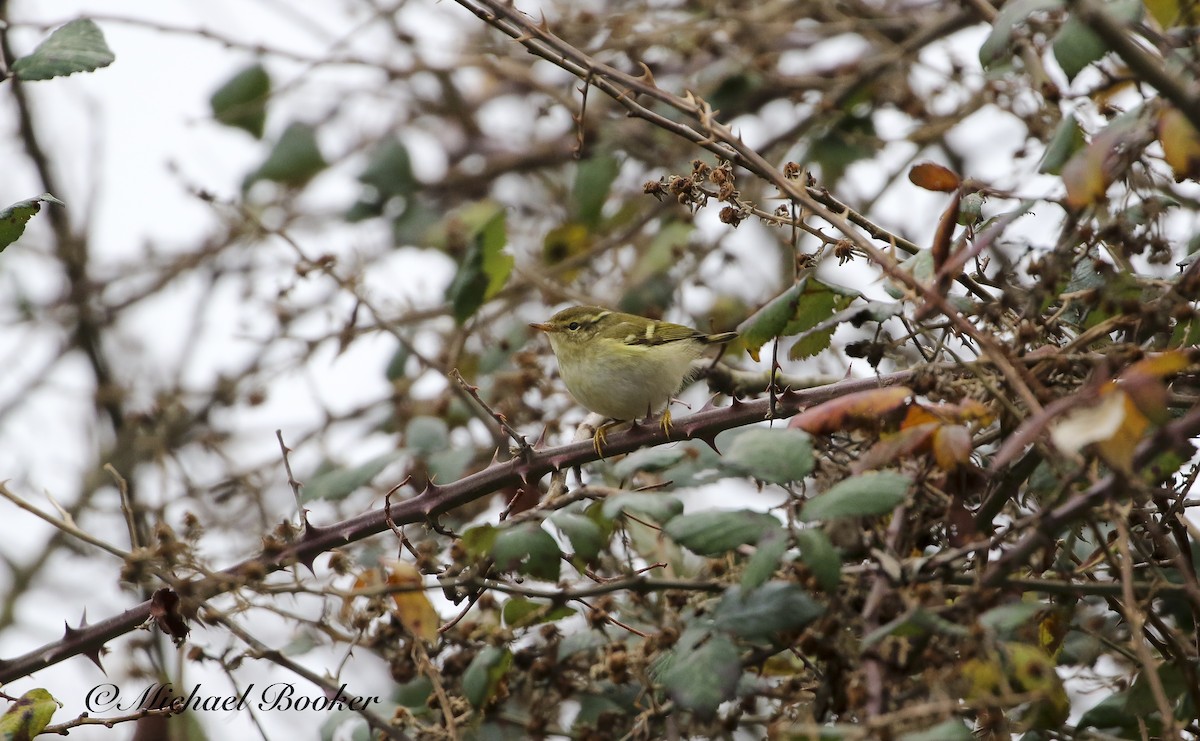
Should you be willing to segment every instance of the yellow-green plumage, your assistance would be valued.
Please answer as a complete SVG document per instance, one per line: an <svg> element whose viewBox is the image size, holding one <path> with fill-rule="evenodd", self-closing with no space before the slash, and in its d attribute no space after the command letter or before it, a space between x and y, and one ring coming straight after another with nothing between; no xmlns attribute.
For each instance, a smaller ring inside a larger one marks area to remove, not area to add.
<svg viewBox="0 0 1200 741"><path fill-rule="evenodd" d="M726 343L737 337L736 333L707 334L683 325L662 322L592 306L576 306L558 312L545 323L531 325L546 332L559 364L561 377L574 398L590 411L615 420L631 420L649 416L662 410L691 374L691 365L707 345Z"/></svg>

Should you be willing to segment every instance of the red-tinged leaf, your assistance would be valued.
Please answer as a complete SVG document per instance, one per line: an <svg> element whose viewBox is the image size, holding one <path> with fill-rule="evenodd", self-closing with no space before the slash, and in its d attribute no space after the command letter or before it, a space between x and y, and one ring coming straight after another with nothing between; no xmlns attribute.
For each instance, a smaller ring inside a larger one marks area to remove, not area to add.
<svg viewBox="0 0 1200 741"><path fill-rule="evenodd" d="M865 427L877 428L885 417L889 417L906 403L913 395L913 391L902 385L853 393L811 408L793 418L789 423L789 427L801 429L813 434L823 434Z"/></svg>
<svg viewBox="0 0 1200 741"><path fill-rule="evenodd" d="M931 252L934 262L934 268L939 276L939 290L943 295L948 287L948 281L941 271L949 258L961 200L961 193L956 192L950 203L941 216L931 246Z"/></svg>
<svg viewBox="0 0 1200 741"><path fill-rule="evenodd" d="M1128 403L1139 417L1144 418L1148 424L1152 422L1155 426L1164 424L1170 420L1170 414L1167 406L1169 396L1166 384L1159 379L1148 376L1139 376L1134 379L1120 382L1120 389L1124 392Z"/></svg>
<svg viewBox="0 0 1200 741"><path fill-rule="evenodd" d="M1119 386L1129 397L1134 406L1155 425L1165 424L1171 418L1167 407L1168 397L1168 390L1164 381L1166 377L1180 372L1188 368L1189 362L1185 353L1178 351L1171 351L1138 361L1121 373L1118 379Z"/></svg>
<svg viewBox="0 0 1200 741"><path fill-rule="evenodd" d="M930 422L925 424L906 428L882 439L852 464L850 473L857 474L883 467L896 460L907 459L929 450L930 441L937 429L941 426L941 422Z"/></svg>
<svg viewBox="0 0 1200 741"><path fill-rule="evenodd" d="M935 459L939 467L947 471L951 471L968 462L973 448L970 431L965 427L960 425L940 426L934 433L932 447Z"/></svg>
<svg viewBox="0 0 1200 741"><path fill-rule="evenodd" d="M1131 159L1137 150L1147 144L1149 131L1139 111L1132 111L1117 118L1095 137L1088 146L1071 157L1063 168L1061 176L1067 191L1066 205L1078 210L1103 199L1109 187L1121 172L1122 163Z"/></svg>
<svg viewBox="0 0 1200 741"><path fill-rule="evenodd" d="M989 407L977 400L971 399L966 399L956 404L950 403L940 403L934 409L935 414L945 422L964 424L972 422L978 422L984 425L990 424L994 420L994 415Z"/></svg>
<svg viewBox="0 0 1200 741"><path fill-rule="evenodd" d="M1107 152L1093 143L1070 158L1063 167L1061 174L1067 193L1067 204L1074 209L1080 209L1093 204L1104 198L1108 188L1113 182L1112 167L1106 167Z"/></svg>
<svg viewBox="0 0 1200 741"><path fill-rule="evenodd" d="M910 170L908 176L912 183L927 190L938 192L954 192L961 184L961 180L958 175L944 166L929 162L915 164Z"/></svg>
<svg viewBox="0 0 1200 741"><path fill-rule="evenodd" d="M974 399L966 399L958 403L941 402L933 404L919 400L909 406L900 428L924 424L931 421L940 421L946 424L965 424L976 422L986 426L993 421L994 415L986 405Z"/></svg>
<svg viewBox="0 0 1200 741"><path fill-rule="evenodd" d="M950 543L952 547L960 547L976 540L977 530L974 516L967 508L962 498L956 494L950 504L945 519Z"/></svg>
<svg viewBox="0 0 1200 741"><path fill-rule="evenodd" d="M1200 134L1183 113L1172 107L1164 110L1158 118L1157 133L1163 148L1164 158L1173 171L1177 182L1189 178L1195 180L1200 178Z"/></svg>
<svg viewBox="0 0 1200 741"><path fill-rule="evenodd" d="M921 426L933 422L933 423L942 422L944 418L935 412L935 407L927 403L923 403L919 401L915 401L906 408L904 416L899 426L899 429L904 429Z"/></svg>

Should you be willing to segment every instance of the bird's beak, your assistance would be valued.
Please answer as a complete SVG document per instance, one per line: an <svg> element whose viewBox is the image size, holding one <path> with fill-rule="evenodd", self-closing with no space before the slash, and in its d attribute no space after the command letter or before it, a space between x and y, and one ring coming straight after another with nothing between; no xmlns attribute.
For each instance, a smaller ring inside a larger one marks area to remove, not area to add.
<svg viewBox="0 0 1200 741"><path fill-rule="evenodd" d="M543 323L530 323L529 326L540 331L549 333L554 331L554 329L551 325Z"/></svg>

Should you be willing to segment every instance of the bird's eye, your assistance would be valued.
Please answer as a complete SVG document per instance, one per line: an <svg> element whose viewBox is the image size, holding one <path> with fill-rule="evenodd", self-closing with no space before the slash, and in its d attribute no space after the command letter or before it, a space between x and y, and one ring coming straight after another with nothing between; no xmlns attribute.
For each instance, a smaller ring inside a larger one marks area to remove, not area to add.
<svg viewBox="0 0 1200 741"><path fill-rule="evenodd" d="M567 325L567 328L572 331L578 330L581 325L577 322L573 321Z"/></svg>

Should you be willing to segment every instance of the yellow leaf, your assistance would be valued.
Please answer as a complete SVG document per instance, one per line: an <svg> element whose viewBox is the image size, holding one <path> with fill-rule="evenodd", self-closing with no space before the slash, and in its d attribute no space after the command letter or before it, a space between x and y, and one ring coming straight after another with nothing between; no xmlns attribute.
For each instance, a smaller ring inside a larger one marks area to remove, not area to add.
<svg viewBox="0 0 1200 741"><path fill-rule="evenodd" d="M1102 395L1098 403L1074 409L1064 415L1054 423L1050 429L1050 437L1055 446L1064 452L1076 453L1089 444L1108 439L1117 433L1124 419L1126 407L1124 393L1109 386Z"/></svg>
<svg viewBox="0 0 1200 741"><path fill-rule="evenodd" d="M1164 158L1173 171L1176 181L1200 178L1200 134L1183 113L1172 107L1163 110L1158 119L1157 134L1163 148Z"/></svg>
<svg viewBox="0 0 1200 741"><path fill-rule="evenodd" d="M7 741L28 741L42 732L49 723L56 709L63 706L46 689L37 688L24 693L0 718L0 739Z"/></svg>
<svg viewBox="0 0 1200 741"><path fill-rule="evenodd" d="M950 425L938 429L933 438L933 453L939 467L947 471L955 470L958 466L968 463L973 448L970 431L964 426L958 425Z"/></svg>
<svg viewBox="0 0 1200 741"><path fill-rule="evenodd" d="M392 597L395 607L393 614L410 633L431 643L437 640L440 618L423 590L418 590L394 593ZM388 581L389 586L405 586L420 587L423 583L423 577L414 565L406 562L393 562L390 566Z"/></svg>

